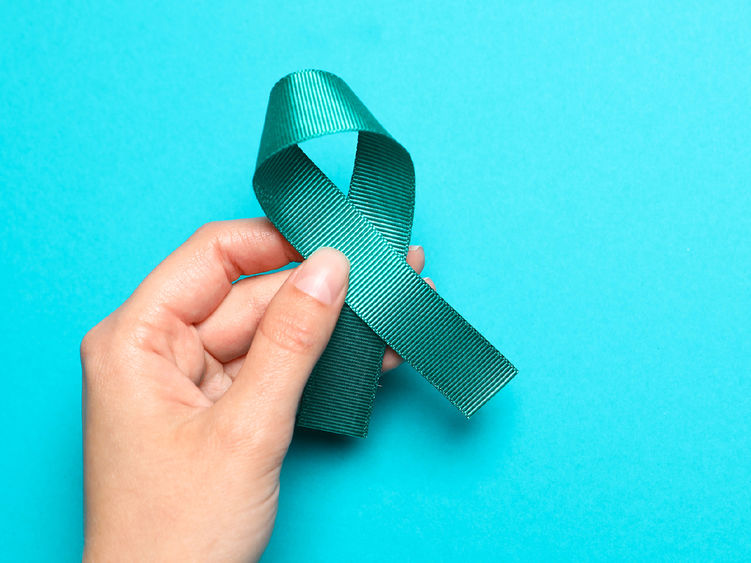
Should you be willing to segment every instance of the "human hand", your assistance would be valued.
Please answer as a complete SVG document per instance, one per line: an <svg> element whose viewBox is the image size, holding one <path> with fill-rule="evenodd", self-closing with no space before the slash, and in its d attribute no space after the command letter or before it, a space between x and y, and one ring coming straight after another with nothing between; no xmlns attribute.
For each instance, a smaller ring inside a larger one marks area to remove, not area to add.
<svg viewBox="0 0 751 563"><path fill-rule="evenodd" d="M197 560L242 561L259 558L269 539L276 514L280 468L292 436L297 405L308 376L329 339L345 298L349 267L346 257L334 249L320 249L301 265L293 269L236 280L240 277L279 268L302 259L267 220L255 219L206 224L155 269L122 306L91 330L82 343L86 519L84 561ZM425 262L421 248L411 247L407 260L419 273ZM400 361L390 349L384 359L384 369L395 367Z"/></svg>

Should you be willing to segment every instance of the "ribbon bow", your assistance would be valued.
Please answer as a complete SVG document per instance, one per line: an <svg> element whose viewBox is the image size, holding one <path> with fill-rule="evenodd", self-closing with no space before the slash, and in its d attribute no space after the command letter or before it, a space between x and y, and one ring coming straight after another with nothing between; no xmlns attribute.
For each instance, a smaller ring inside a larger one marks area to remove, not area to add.
<svg viewBox="0 0 751 563"><path fill-rule="evenodd" d="M271 90L253 183L259 203L270 220L304 258L322 246L333 247L344 253L350 261L350 279L346 302L329 344L316 366L303 393L297 419L297 425L352 436L366 436L386 344L390 346L469 418L517 373L515 367L409 267L405 259L411 232L414 206L414 168L408 152L388 134L341 78L330 73L307 69L282 78ZM316 137L349 131L358 131L356 155L349 192L346 197L297 146Z"/></svg>

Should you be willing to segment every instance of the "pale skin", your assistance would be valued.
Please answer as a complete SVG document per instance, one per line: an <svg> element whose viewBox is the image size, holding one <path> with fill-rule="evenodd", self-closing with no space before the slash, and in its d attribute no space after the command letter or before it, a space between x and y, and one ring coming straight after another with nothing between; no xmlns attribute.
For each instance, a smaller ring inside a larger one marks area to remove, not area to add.
<svg viewBox="0 0 751 563"><path fill-rule="evenodd" d="M206 224L153 271L123 305L93 328L82 341L85 499L85 561L257 561L268 542L276 516L280 469L292 436L297 406L307 378L329 339L346 294L349 263L337 250L322 248L294 269L237 280L241 276L263 273L302 259L265 218ZM411 247L406 260L419 273L424 266L424 253L420 247ZM401 360L389 349L382 368L394 368Z"/></svg>

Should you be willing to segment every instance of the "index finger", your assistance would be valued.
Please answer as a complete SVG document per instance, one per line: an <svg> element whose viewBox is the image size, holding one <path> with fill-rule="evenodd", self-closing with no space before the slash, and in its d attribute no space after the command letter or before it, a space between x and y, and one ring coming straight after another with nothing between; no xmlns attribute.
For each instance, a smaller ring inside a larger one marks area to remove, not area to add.
<svg viewBox="0 0 751 563"><path fill-rule="evenodd" d="M148 275L132 296L134 303L147 308L166 308L188 325L203 321L219 305L230 290L234 281L243 275L250 275L282 267L291 262L297 262L303 259L266 218L257 218L208 223L201 227L182 245L171 254Z"/></svg>

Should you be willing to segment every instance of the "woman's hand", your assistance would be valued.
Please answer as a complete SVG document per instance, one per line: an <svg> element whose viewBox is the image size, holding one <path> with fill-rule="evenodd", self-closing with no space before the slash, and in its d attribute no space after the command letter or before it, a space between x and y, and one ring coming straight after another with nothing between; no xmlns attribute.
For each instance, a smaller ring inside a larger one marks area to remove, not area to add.
<svg viewBox="0 0 751 563"><path fill-rule="evenodd" d="M86 519L84 559L93 561L196 560L243 561L259 557L268 542L276 515L280 467L292 436L297 406L307 378L329 339L346 295L349 265L344 255L332 249L320 249L298 268L236 280L242 276L276 269L302 259L267 220L257 219L206 224L152 272L124 304L85 335L81 348L84 379L84 446ZM407 260L419 273L425 261L421 248L412 247ZM384 359L384 368L394 367L400 361L391 350Z"/></svg>

